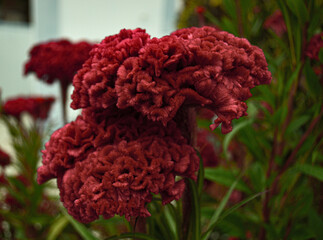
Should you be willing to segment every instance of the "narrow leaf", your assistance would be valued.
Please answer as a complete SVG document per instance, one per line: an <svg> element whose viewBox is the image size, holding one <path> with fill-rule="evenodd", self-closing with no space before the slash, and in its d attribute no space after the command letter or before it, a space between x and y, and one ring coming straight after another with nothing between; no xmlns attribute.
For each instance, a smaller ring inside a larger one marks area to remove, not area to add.
<svg viewBox="0 0 323 240"><path fill-rule="evenodd" d="M55 240L60 234L67 225L69 222L67 218L63 215L62 215L54 221L50 228L48 233L47 240Z"/></svg>
<svg viewBox="0 0 323 240"><path fill-rule="evenodd" d="M234 183L233 183L229 189L226 194L221 201L213 216L211 217L207 230L202 236L202 240L207 240L210 235L215 227L217 222L219 219L220 215L223 211L230 197L238 182L239 178L238 177Z"/></svg>
<svg viewBox="0 0 323 240"><path fill-rule="evenodd" d="M91 231L84 226L84 225L79 222L75 220L69 215L64 210L63 213L69 221L73 226L78 233L86 240L99 240L90 232Z"/></svg>
<svg viewBox="0 0 323 240"><path fill-rule="evenodd" d="M304 164L300 165L295 166L295 170L302 172L304 174L308 175L317 179L321 181L323 181L323 167L321 167L317 165Z"/></svg>

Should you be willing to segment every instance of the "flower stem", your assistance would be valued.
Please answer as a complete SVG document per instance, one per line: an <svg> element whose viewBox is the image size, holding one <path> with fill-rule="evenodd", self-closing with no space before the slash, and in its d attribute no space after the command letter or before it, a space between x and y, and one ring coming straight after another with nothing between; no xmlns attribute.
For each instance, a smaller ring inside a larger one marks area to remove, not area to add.
<svg viewBox="0 0 323 240"><path fill-rule="evenodd" d="M61 81L60 84L61 96L62 110L63 120L64 124L67 124L67 119L66 104L67 98L68 82L66 81Z"/></svg>
<svg viewBox="0 0 323 240"><path fill-rule="evenodd" d="M176 116L175 120L182 132L182 134L188 141L191 146L195 148L196 144L197 133L196 112L194 108L189 107L180 111ZM192 194L187 181L186 182L186 186L183 194L182 201L182 227L181 240L187 240L188 238L190 227L190 222L192 211L193 211L192 206Z"/></svg>

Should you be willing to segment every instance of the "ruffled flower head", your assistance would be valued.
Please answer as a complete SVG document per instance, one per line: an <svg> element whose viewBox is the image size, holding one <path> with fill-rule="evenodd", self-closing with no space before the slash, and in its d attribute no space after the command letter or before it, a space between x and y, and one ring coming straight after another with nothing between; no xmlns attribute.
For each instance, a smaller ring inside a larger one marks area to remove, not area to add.
<svg viewBox="0 0 323 240"><path fill-rule="evenodd" d="M53 133L43 152L43 164L38 170L38 180L40 184L52 178L57 178L61 199L70 214L81 222L91 222L101 215L106 219L118 214L127 218L140 216L145 217L149 216L146 206L152 199L152 194L160 194L164 204L181 198L185 185L183 177L195 179L199 164L199 159L193 147L189 133L189 120L185 120L191 107L205 107L217 115L213 128L222 122L222 132L231 132L231 121L246 114L247 107L244 101L251 96L250 89L259 84L269 83L271 76L267 69L267 64L261 50L251 45L247 40L237 38L230 34L208 27L180 30L162 38L152 38L141 29L131 30L121 30L119 34L106 38L92 49L89 58L75 76L73 82L74 87L72 109L83 109L81 115L74 121Z"/></svg>
<svg viewBox="0 0 323 240"><path fill-rule="evenodd" d="M52 97L46 97L48 98L40 97L17 97L19 98L15 98L7 100L2 107L5 114L12 116L18 119L20 119L21 113L25 112L29 113L35 120L40 119L44 120L48 118L48 114L50 110L51 106L55 99Z"/></svg>
<svg viewBox="0 0 323 240"><path fill-rule="evenodd" d="M221 122L223 134L232 131L231 120L246 115L247 105L243 102L251 96L250 89L257 85L270 83L271 76L262 50L252 45L245 39L240 39L228 33L217 30L211 27L196 28L182 29L160 39L155 38L151 39L141 30L130 31L124 30L118 35L113 37L112 43L106 39L93 50L90 57L75 77L74 82L75 89L72 96L73 101L71 105L74 109L89 107L101 108L105 109L115 105L120 109L132 108L153 121L159 121L166 125L176 114L182 105L197 106L204 106L215 112L218 117L211 127L216 128ZM111 52L115 54L107 54Z"/></svg>
<svg viewBox="0 0 323 240"><path fill-rule="evenodd" d="M25 65L24 73L27 74L33 72L35 72L38 78L43 80L48 83L53 83L56 79L65 84L72 83L73 77L77 70L81 68L83 63L89 56L89 52L93 46L86 42L80 42L74 44L67 40L60 40L58 41L52 41L38 44L30 50L30 58Z"/></svg>
<svg viewBox="0 0 323 240"><path fill-rule="evenodd" d="M170 123L168 128L163 127L160 123L154 123L137 114L118 115L114 116L103 114L104 118L98 114L84 117L80 116L75 121L54 132L43 153L43 165L38 170L38 180L40 184L52 178L57 178L62 202L70 214L80 221L85 222L90 222L96 219L101 215L108 219L116 214L123 215L127 218L141 216L146 217L150 215L145 206L152 198L152 193L162 195L164 205L175 199L179 199L183 192L185 184L183 180L175 180L176 176L196 178L195 173L198 169L199 161L194 149L188 145L186 139L182 137L174 122Z"/></svg>

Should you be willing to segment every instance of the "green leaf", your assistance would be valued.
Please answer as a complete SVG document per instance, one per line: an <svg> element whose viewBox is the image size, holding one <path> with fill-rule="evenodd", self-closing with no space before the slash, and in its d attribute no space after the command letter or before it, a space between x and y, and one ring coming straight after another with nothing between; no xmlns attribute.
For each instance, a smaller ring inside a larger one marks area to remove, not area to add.
<svg viewBox="0 0 323 240"><path fill-rule="evenodd" d="M205 178L211 181L224 185L229 187L236 181L237 177L235 173L232 169L225 169L221 167L216 167L218 168L205 168ZM248 186L241 180L239 180L236 184L236 189L250 194L251 192Z"/></svg>
<svg viewBox="0 0 323 240"><path fill-rule="evenodd" d="M311 117L308 115L303 115L298 118L293 120L289 125L286 130L286 134L288 135L296 131L307 122L309 121Z"/></svg>
<svg viewBox="0 0 323 240"><path fill-rule="evenodd" d="M289 8L297 18L300 23L302 24L309 20L309 14L308 14L306 6L303 0L287 0L287 4Z"/></svg>
<svg viewBox="0 0 323 240"><path fill-rule="evenodd" d="M236 9L235 1L231 0L223 0L223 7L226 13L234 20L238 19L237 18Z"/></svg>
<svg viewBox="0 0 323 240"><path fill-rule="evenodd" d="M309 228L315 235L317 240L318 239L323 239L323 223L322 216L319 215L315 209L310 209L309 212Z"/></svg>
<svg viewBox="0 0 323 240"><path fill-rule="evenodd" d="M323 167L317 165L303 164L299 164L294 167L294 169L304 174L308 175L317 179L321 181L323 181Z"/></svg>
<svg viewBox="0 0 323 240"><path fill-rule="evenodd" d="M272 117L274 125L276 126L281 124L286 117L288 110L288 106L286 105L281 105L273 115Z"/></svg>
<svg viewBox="0 0 323 240"><path fill-rule="evenodd" d="M237 178L235 182L233 182L226 194L221 201L215 212L211 218L207 228L206 232L203 234L201 239L204 240L208 239L208 238L213 230L216 226L217 221L218 221L220 216L224 209L230 197L238 182L239 178Z"/></svg>
<svg viewBox="0 0 323 240"><path fill-rule="evenodd" d="M254 190L258 192L263 191L265 188L266 180L266 176L265 171L259 162L256 161L250 165L248 169L248 173L249 179L250 179Z"/></svg>
<svg viewBox="0 0 323 240"><path fill-rule="evenodd" d="M239 130L247 126L252 124L253 120L254 119L250 119L237 123L239 124L234 125L234 127L232 131L226 135L225 136L223 142L223 149L226 156L228 159L228 151L229 143L230 143L232 138L239 132Z"/></svg>
<svg viewBox="0 0 323 240"><path fill-rule="evenodd" d="M189 231L192 233L188 235L191 237L189 239L195 240L199 240L200 239L201 231L201 225L200 221L201 217L200 210L200 203L198 191L196 184L192 179L188 179L188 184L190 189L192 200L192 212L190 222L190 227Z"/></svg>
<svg viewBox="0 0 323 240"><path fill-rule="evenodd" d="M107 240L111 240L126 239L130 239L128 238L135 239L152 240L158 240L158 239L152 236L146 234L140 233L124 233L118 236L113 236L106 239Z"/></svg>
<svg viewBox="0 0 323 240"><path fill-rule="evenodd" d="M235 211L242 206L246 204L256 198L260 196L266 192L267 191L262 191L264 192L255 193L257 194L252 195L238 203L233 206L225 211L221 216L219 220L223 219Z"/></svg>
<svg viewBox="0 0 323 240"><path fill-rule="evenodd" d="M63 213L68 220L73 226L78 233L86 240L99 240L94 236L93 235L90 230L85 227L84 225L77 221L73 218L67 213L63 210Z"/></svg>
<svg viewBox="0 0 323 240"><path fill-rule="evenodd" d="M306 82L308 87L314 98L321 96L322 89L319 79L313 70L309 60L307 59L304 66L304 71L306 78Z"/></svg>
<svg viewBox="0 0 323 240"><path fill-rule="evenodd" d="M68 225L69 221L63 214L62 216L58 217L53 223L50 228L48 233L47 240L55 240L60 234L67 225Z"/></svg>

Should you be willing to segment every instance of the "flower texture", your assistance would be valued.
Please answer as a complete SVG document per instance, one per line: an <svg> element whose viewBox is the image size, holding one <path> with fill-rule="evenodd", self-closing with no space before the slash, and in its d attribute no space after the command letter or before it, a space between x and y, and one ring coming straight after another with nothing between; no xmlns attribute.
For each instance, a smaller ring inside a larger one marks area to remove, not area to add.
<svg viewBox="0 0 323 240"><path fill-rule="evenodd" d="M75 109L83 109L81 115L74 121L53 133L43 152L43 164L38 170L38 180L40 184L52 178L57 178L61 201L73 217L83 222L91 222L101 215L106 219L118 214L127 218L140 216L145 217L150 215L145 205L150 202L153 194L160 194L164 204L180 198L185 186L184 177L195 179L199 164L199 159L191 143L189 131L190 122L183 119L185 114L189 115L191 107L206 107L217 116L212 128L222 123L222 129L224 133L231 131L231 121L246 114L247 107L244 101L251 96L250 89L259 84L269 83L271 78L263 53L260 49L251 45L248 41L210 27L179 30L162 38L151 38L143 29L121 30L119 34L105 38L101 43L94 46L90 53L90 57L73 78L74 89L71 107Z"/></svg>
<svg viewBox="0 0 323 240"><path fill-rule="evenodd" d="M306 49L305 53L310 59L314 59L318 61L319 61L319 53L321 49L323 46L323 33L321 33L313 36L308 43Z"/></svg>
<svg viewBox="0 0 323 240"><path fill-rule="evenodd" d="M5 167L10 164L11 160L10 161L10 156L5 152L1 149L0 150L0 165L1 167Z"/></svg>
<svg viewBox="0 0 323 240"><path fill-rule="evenodd" d="M240 39L228 33L219 31L211 27L182 29L160 39L154 38L150 39L142 30L122 30L120 34L106 39L93 50L90 57L75 77L74 82L75 88L72 97L73 101L71 105L74 109L87 107L106 108L116 105L120 109L132 108L154 121L160 121L166 126L168 121L174 118L179 108L185 105L206 107L215 112L218 117L211 127L216 128L221 122L223 134L232 131L231 121L246 114L247 107L244 101L251 96L250 89L257 85L270 83L271 77L265 58L261 49L252 45L245 39Z"/></svg>
<svg viewBox="0 0 323 240"><path fill-rule="evenodd" d="M83 63L89 56L89 52L93 46L85 41L74 44L67 40L60 40L58 41L52 41L44 43L38 44L31 49L30 53L30 58L25 65L24 73L27 74L31 72L35 72L38 78L43 80L48 83L52 83L56 80L59 80L63 85L67 85L72 82L74 74L81 68Z"/></svg>
<svg viewBox="0 0 323 240"><path fill-rule="evenodd" d="M29 113L35 120L38 119L43 119L43 120L47 119L50 108L55 99L52 97L46 97L48 98L40 97L20 97L16 98L10 99L4 103L3 108L4 113L5 113L18 119L20 119L21 113L25 112Z"/></svg>
<svg viewBox="0 0 323 240"><path fill-rule="evenodd" d="M128 219L132 216L141 216L146 217L150 215L145 206L152 198L152 193L161 194L164 204L181 197L185 185L183 180L175 181L176 176L196 178L195 173L198 169L199 161L194 149L188 145L186 139L182 137L174 122L170 122L167 129L159 123L155 123L146 119L137 113L125 113L119 114L96 112L92 109L83 110L84 117L80 116L73 122L54 132L43 153L43 164L38 170L38 180L40 184L52 178L57 178L61 199L70 214L76 219L83 222L90 222L96 219L101 215L106 218L112 217L116 214L123 215Z"/></svg>
<svg viewBox="0 0 323 240"><path fill-rule="evenodd" d="M276 10L272 15L267 18L263 25L265 29L270 29L274 31L277 35L281 37L287 30L287 29L282 12L280 10Z"/></svg>

